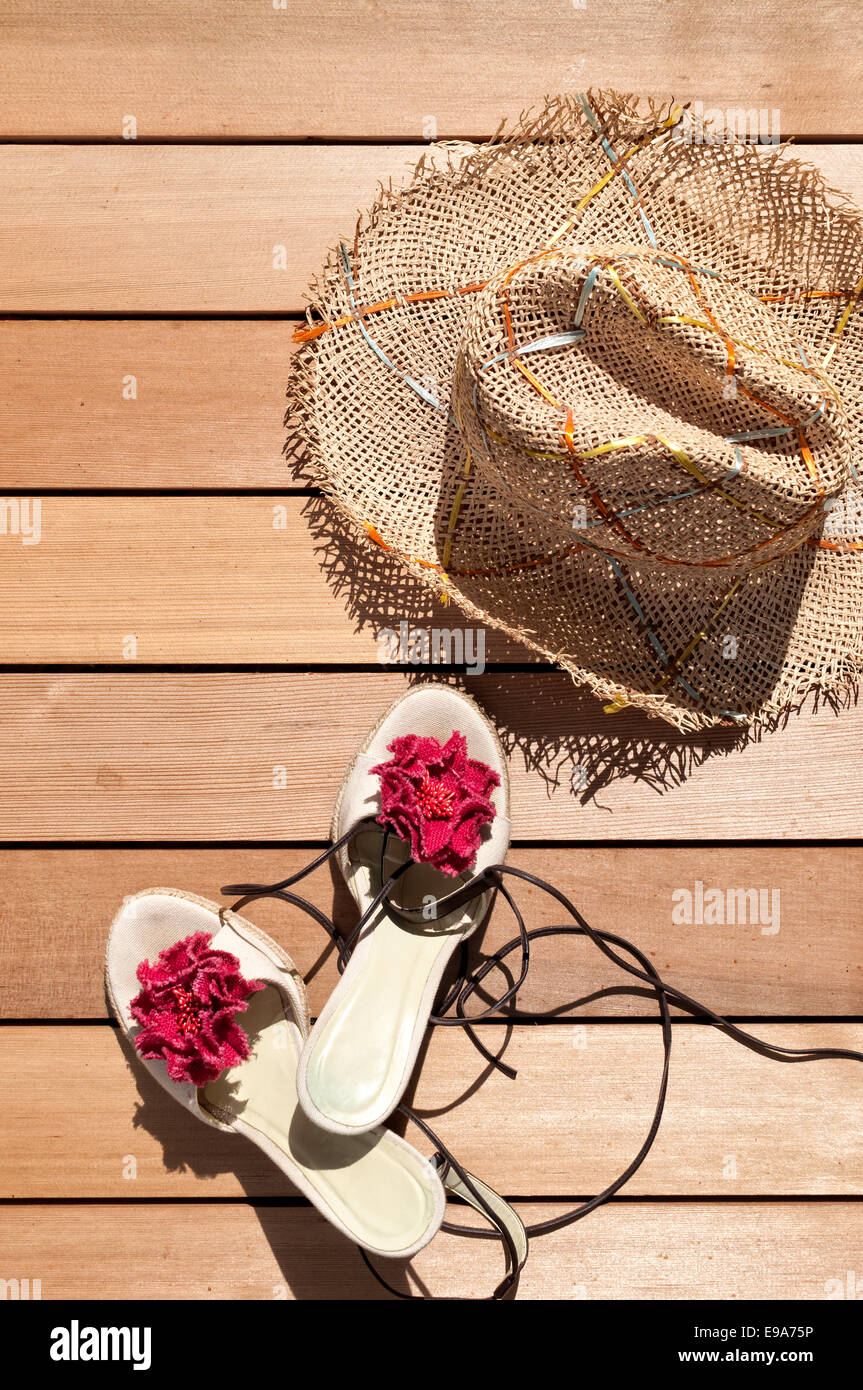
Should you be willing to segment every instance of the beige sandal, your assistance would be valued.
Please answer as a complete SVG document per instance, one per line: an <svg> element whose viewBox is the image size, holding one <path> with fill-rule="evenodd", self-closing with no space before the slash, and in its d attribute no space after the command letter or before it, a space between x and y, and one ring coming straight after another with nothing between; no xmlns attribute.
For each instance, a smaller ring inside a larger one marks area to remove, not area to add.
<svg viewBox="0 0 863 1390"><path fill-rule="evenodd" d="M338 852L339 865L361 913L361 925L349 963L305 1043L297 1074L298 1103L317 1125L342 1135L358 1135L380 1123L395 1110L409 1081L443 975L455 950L485 920L492 893L477 895L467 906L437 917L435 903L471 881L483 868L504 860L510 831L506 760L495 731L472 700L449 686L427 682L413 688L390 708L368 738L344 777L334 813L333 840L347 839Z"/></svg>
<svg viewBox="0 0 863 1390"><path fill-rule="evenodd" d="M245 919L198 896L175 889L151 889L126 899L112 925L107 951L107 992L113 1010L153 1077L198 1118L218 1129L244 1135L259 1147L326 1218L354 1242L376 1255L405 1258L423 1248L439 1230L445 1207L444 1187L433 1163L394 1133L378 1128L348 1138L313 1125L297 1104L296 1066L308 1029L308 1009L303 981L288 957L272 940Z"/></svg>

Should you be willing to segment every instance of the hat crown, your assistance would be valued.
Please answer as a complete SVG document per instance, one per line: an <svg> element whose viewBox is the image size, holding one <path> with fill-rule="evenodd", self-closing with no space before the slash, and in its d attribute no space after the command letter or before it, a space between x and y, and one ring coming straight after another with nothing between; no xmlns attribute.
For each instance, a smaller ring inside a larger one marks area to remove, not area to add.
<svg viewBox="0 0 863 1390"><path fill-rule="evenodd" d="M748 569L795 549L820 528L828 503L846 487L851 455L841 403L831 385L768 305L728 279L662 251L626 246L546 250L498 273L475 298L462 338L456 368L455 397L459 424L477 470L512 493L519 506L535 512L588 547L647 563Z"/></svg>

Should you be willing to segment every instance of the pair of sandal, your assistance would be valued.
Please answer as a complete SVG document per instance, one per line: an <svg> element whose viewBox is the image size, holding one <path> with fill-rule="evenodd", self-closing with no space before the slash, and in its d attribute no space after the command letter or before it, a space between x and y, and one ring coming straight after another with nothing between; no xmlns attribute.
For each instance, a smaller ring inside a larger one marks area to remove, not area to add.
<svg viewBox="0 0 863 1390"><path fill-rule="evenodd" d="M672 1044L671 1007L704 1020L766 1058L787 1063L838 1057L863 1062L863 1054L845 1048L791 1049L764 1042L662 980L649 957L621 936L591 927L564 893L529 872L504 864L510 831L506 762L495 731L471 700L449 687L428 683L412 688L379 722L347 771L336 803L331 846L300 872L274 885L237 884L221 890L240 899L229 909L177 889L152 889L126 899L112 926L107 953L107 991L112 1008L151 1074L204 1123L251 1138L330 1222L356 1243L374 1276L397 1297L411 1297L386 1282L368 1255L406 1259L421 1250L441 1228L469 1237L498 1236L504 1249L507 1271L490 1298L511 1294L527 1257L528 1241L575 1222L614 1196L643 1163L658 1133L666 1097ZM645 1140L626 1169L600 1193L554 1217L525 1228L514 1208L459 1163L428 1126L401 1101L428 1025L462 1026L485 1060L513 1078L513 1070L487 1048L472 1024L512 1004L527 975L533 942L564 934L582 935L635 981L629 991L657 1001L665 1050L655 1109ZM269 895L308 912L336 942L341 979L312 1029L302 979L284 950L238 913L248 902ZM344 941L324 913L293 891L301 879L334 856L361 913L356 928ZM518 934L469 974L467 952L436 1014L432 1011L451 958L485 920L497 892L513 910ZM566 922L528 931L508 883L527 882L564 910ZM429 1160L381 1123L397 1109L415 1123L436 1148ZM443 1219L447 1193L471 1204L492 1227L448 1226ZM467 1003L485 993L495 971L508 986L479 1013L467 1014ZM516 953L521 961L514 979L507 960Z"/></svg>
<svg viewBox="0 0 863 1390"><path fill-rule="evenodd" d="M475 875L504 858L509 840L507 765L495 731L471 700L445 685L417 686L394 704L371 733L344 777L333 816L333 846L294 877L266 888L243 884L222 891L241 896L231 909L179 889L151 889L126 898L112 925L107 950L107 994L113 1011L151 1074L203 1123L251 1138L327 1219L367 1253L404 1259L423 1249L442 1225L448 1191L475 1206L497 1230L507 1251L507 1276L493 1296L500 1297L516 1281L528 1244L519 1217L497 1194L459 1165L441 1145L430 1160L382 1124L396 1109L410 1079L441 981L454 952L485 918L492 893L485 889L463 904L446 905ZM338 942L343 975L312 1029L303 980L285 951L237 910L263 895L276 896L311 913ZM360 911L360 921L348 942L342 941L327 918L289 888L334 855Z"/></svg>

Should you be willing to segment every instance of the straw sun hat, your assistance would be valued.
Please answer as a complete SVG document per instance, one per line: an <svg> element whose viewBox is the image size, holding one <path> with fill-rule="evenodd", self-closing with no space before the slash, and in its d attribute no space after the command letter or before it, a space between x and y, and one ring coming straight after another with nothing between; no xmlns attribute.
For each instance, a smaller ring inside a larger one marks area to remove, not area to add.
<svg viewBox="0 0 863 1390"><path fill-rule="evenodd" d="M351 240L336 247L317 282L292 367L291 412L315 477L357 527L472 618L499 627L562 666L615 709L634 704L686 730L716 723L755 724L815 693L842 695L863 665L863 499L856 472L863 456L863 220L854 206L786 152L722 141L674 108L604 94L550 99L540 114L457 159L421 162L405 190L384 191Z"/></svg>

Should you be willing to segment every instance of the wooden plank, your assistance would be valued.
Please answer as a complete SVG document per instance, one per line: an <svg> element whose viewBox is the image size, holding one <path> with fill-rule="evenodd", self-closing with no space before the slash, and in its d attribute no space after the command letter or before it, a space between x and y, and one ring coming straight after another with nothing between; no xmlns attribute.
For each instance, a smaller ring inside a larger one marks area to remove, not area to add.
<svg viewBox="0 0 863 1390"><path fill-rule="evenodd" d="M859 904L863 891L863 848L771 847L514 849L509 862L543 877L571 896L592 925L623 934L647 953L667 980L723 1013L737 1015L863 1015L863 963L860 945ZM309 863L315 851L296 849L224 848L5 850L0 853L3 890L0 911L0 1016L7 1018L106 1018L103 982L103 948L108 926L124 896L158 884L177 886L221 902L218 889L227 882L275 882ZM579 1016L644 1014L654 1007L641 998L614 994L593 1000L593 992L623 983L623 977L588 944L576 939L555 938L534 947L529 978L519 995L521 1012L541 1015L579 998L588 999ZM307 979L311 1010L318 1014L338 978L322 929L305 915L278 902L261 900L245 913L284 946ZM305 895L347 932L357 913L338 876L322 869L306 880ZM694 913L697 883L720 890L731 907L718 925L681 924L672 919L682 888L691 894ZM513 918L501 901L480 943L474 938L477 959L514 938ZM560 917L534 889L516 889L529 928L546 925ZM753 920L753 905L740 912L735 894L739 888L757 889L773 921ZM58 960L63 960L62 989L56 978Z"/></svg>
<svg viewBox="0 0 863 1390"><path fill-rule="evenodd" d="M55 497L39 499L38 512L18 510L20 540L9 535L0 546L0 648L5 662L118 662L124 660L133 637L138 662L258 662L321 663L376 662L390 651L388 634L402 621L447 634L468 624L456 610L444 608L428 590L407 580L400 566L335 521L332 508L321 499L269 495L252 497L109 498ZM468 640L468 662L537 661L536 655L503 635L482 629ZM448 634L444 639L443 658L460 665L459 651Z"/></svg>
<svg viewBox="0 0 863 1390"><path fill-rule="evenodd" d="M515 1081L490 1068L460 1030L434 1031L408 1096L465 1166L502 1192L520 1197L589 1194L607 1186L634 1157L649 1127L663 1062L659 1023L584 1024L516 1027L485 1026L481 1037L519 1071ZM0 1103L6 1134L0 1153L0 1198L296 1196L289 1182L253 1144L237 1139L221 1144L149 1077L117 1030L107 1027L10 1025L4 1029L4 1066L0 1075ZM627 1194L657 1196L848 1196L863 1193L863 1137L858 1119L863 1101L863 1064L837 1060L788 1065L764 1059L708 1027L675 1024L668 1098L660 1134L644 1165L627 1185ZM757 1025L755 1034L782 1046L863 1048L863 1023ZM412 1133L423 1152L429 1141Z"/></svg>
<svg viewBox="0 0 863 1390"><path fill-rule="evenodd" d="M0 488L103 487L287 486L290 474L282 457L282 416L292 324L279 322L87 320L64 322L8 320L0 322ZM297 164L293 175L307 179L290 230L291 247L298 258L288 297L297 301L309 274L318 266L324 243L335 234L336 222L319 209L335 179L333 161L342 161L344 179L350 172L343 152L322 149L309 164L309 151L275 152ZM854 146L801 147L801 153L818 161L832 182L849 185L863 202L863 154ZM358 200L377 177L375 161L393 158L396 171L416 154L405 148L399 156L374 149L351 151ZM340 210L354 207L346 192ZM134 377L135 398L129 397L129 376ZM18 152L25 165L29 151ZM257 152L265 160L274 152Z"/></svg>
<svg viewBox="0 0 863 1390"><path fill-rule="evenodd" d="M336 789L360 742L392 700L408 686L407 677L382 671L370 674L137 673L131 670L112 674L6 674L0 677L0 715L5 733L0 752L0 838L14 840L150 839L206 840L327 838ZM862 803L857 772L863 739L863 709L821 710L789 719L787 726L756 740L726 729L682 737L672 727L628 709L609 717L594 698L578 692L562 672L471 677L467 686L498 725L511 759L514 836L562 840L679 839L683 828L691 839L857 837ZM572 792L575 770L582 769L586 791Z"/></svg>
<svg viewBox="0 0 863 1390"><path fill-rule="evenodd" d="M420 152L405 146L332 146L327 148L262 146L118 146L9 145L0 147L0 182L5 212L0 238L0 311L103 312L271 312L294 315L302 310L305 290L325 259L327 246L354 227L358 207L372 203L378 179L401 178Z"/></svg>
<svg viewBox="0 0 863 1390"><path fill-rule="evenodd" d="M357 207L369 206L378 180L402 179L418 152L409 146L121 146L8 145L0 147L0 192L5 212L0 237L0 312L108 313L267 312L287 315L301 312L305 289L324 261L326 247L354 229ZM863 201L863 147L802 145L800 155L820 163L828 178Z"/></svg>
<svg viewBox="0 0 863 1390"><path fill-rule="evenodd" d="M613 0L602 6L535 0L528 21L518 0L430 0L392 0L385 6L345 2L323 7L299 0L252 6L240 0L222 0L216 12L160 0L122 10L102 0L81 13L60 11L47 0L7 0L4 16L4 59L0 73L0 131L5 138L34 135L121 138L125 117L136 117L138 138L393 135L421 138L431 114L442 133L493 131L502 112L551 90L601 84L704 100L705 105L779 107L786 131L851 132L858 126L860 65L850 42L859 15L852 0L836 0L827 8L782 0L764 0L756 7L743 0L698 0L653 9L648 24L639 0ZM717 63L717 54L733 49L734 63Z"/></svg>
<svg viewBox="0 0 863 1390"><path fill-rule="evenodd" d="M115 1300L388 1299L346 1240L311 1208L235 1206L123 1204L92 1206L18 1206L4 1211L4 1264L9 1276L40 1278L42 1299ZM640 1203L618 1202L601 1208L584 1221L532 1243L530 1257L517 1291L520 1300L693 1299L819 1300L844 1296L849 1270L858 1270L863 1228L863 1203ZM443 1232L407 1266L388 1260L383 1270L396 1287L443 1296L485 1298L500 1278L503 1265L497 1241L465 1241ZM518 1207L525 1222L547 1219L558 1207L524 1204Z"/></svg>
<svg viewBox="0 0 863 1390"><path fill-rule="evenodd" d="M198 487L289 487L292 474L282 453L284 400L293 324L274 321L138 320L0 320L0 487L5 491L57 487L193 488Z"/></svg>

